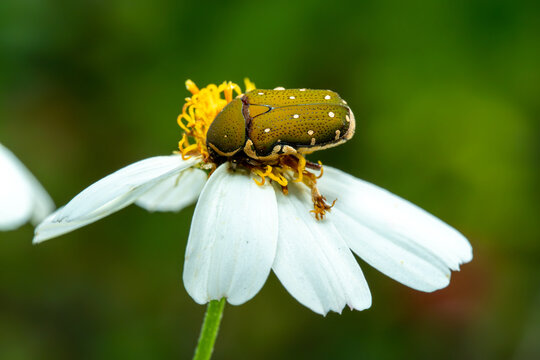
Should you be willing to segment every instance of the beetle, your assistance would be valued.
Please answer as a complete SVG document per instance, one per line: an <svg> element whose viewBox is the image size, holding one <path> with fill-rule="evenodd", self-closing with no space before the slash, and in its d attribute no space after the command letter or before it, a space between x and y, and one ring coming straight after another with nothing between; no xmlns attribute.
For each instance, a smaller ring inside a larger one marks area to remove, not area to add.
<svg viewBox="0 0 540 360"><path fill-rule="evenodd" d="M212 156L229 158L246 156L259 161L272 161L283 155L299 153L304 154L340 145L352 137L355 130L355 118L347 103L335 92L328 90L296 89L276 88L272 90L256 89L239 96L226 105L216 117L208 129L206 143Z"/></svg>

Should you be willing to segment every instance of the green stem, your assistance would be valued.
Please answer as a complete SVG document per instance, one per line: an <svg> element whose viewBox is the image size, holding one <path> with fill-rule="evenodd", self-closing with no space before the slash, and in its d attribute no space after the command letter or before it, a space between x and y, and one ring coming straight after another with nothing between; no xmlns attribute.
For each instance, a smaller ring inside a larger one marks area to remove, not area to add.
<svg viewBox="0 0 540 360"><path fill-rule="evenodd" d="M209 360L212 354L215 342L219 328L225 304L225 298L218 300L213 300L208 304L197 347L195 353L193 360Z"/></svg>

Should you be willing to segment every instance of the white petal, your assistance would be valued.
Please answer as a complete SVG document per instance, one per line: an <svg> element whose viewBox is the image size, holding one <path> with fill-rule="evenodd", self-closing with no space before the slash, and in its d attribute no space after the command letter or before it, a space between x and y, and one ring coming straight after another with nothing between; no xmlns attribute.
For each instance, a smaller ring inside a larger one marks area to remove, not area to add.
<svg viewBox="0 0 540 360"><path fill-rule="evenodd" d="M190 205L195 203L207 179L207 174L202 170L194 168L184 170L178 175L167 178L156 185L141 196L135 203L139 206L151 211L168 211L177 212Z"/></svg>
<svg viewBox="0 0 540 360"><path fill-rule="evenodd" d="M390 277L412 288L424 291L433 291L449 285L450 269L455 270L459 269L459 264L472 260L472 249L466 238L450 226L413 204L381 188L333 168L326 166L324 176L318 181L319 191L331 201L337 198L336 204L328 218L334 223L353 251L371 265Z"/></svg>
<svg viewBox="0 0 540 360"><path fill-rule="evenodd" d="M239 305L251 299L263 286L269 274L275 254L278 233L277 206L274 191L270 185L259 186L255 184L250 175L240 171L232 172L227 163L220 166L210 177L201 194L196 207L188 240L183 277L185 286L192 299L201 304L226 297L230 304Z"/></svg>
<svg viewBox="0 0 540 360"><path fill-rule="evenodd" d="M20 162L10 151L0 144L0 230L9 230L17 228L29 220L33 205L32 196L32 191L26 178L24 166Z"/></svg>
<svg viewBox="0 0 540 360"><path fill-rule="evenodd" d="M133 203L139 197L158 183L169 177L175 177L182 171L199 162L201 158L194 158L184 161L180 155L154 157L140 161L123 168L93 184L75 197L69 203L49 217L36 228L34 244L66 233L96 221Z"/></svg>
<svg viewBox="0 0 540 360"><path fill-rule="evenodd" d="M279 191L276 196L278 201L279 223L279 234L277 251L273 269L279 279L292 296L296 298L299 302L316 312L324 315L329 311L341 312L345 305L358 310L362 310L371 307L371 297L369 289L362 272L352 253L332 223L325 220L318 222L310 212L313 206L308 189L295 184L289 184L289 195L284 195Z"/></svg>
<svg viewBox="0 0 540 360"><path fill-rule="evenodd" d="M0 230L11 230L17 228L31 219L34 221L40 220L48 214L54 209L54 205L51 199L40 184L25 166L6 148L0 144Z"/></svg>

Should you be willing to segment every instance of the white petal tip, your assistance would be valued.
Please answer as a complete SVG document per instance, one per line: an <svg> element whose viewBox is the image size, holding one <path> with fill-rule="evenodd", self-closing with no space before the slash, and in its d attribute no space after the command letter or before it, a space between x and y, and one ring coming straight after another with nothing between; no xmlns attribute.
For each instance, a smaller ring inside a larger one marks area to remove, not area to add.
<svg viewBox="0 0 540 360"><path fill-rule="evenodd" d="M36 233L33 238L32 243L33 245L37 245L45 241L50 239L50 237L45 237L38 233Z"/></svg>
<svg viewBox="0 0 540 360"><path fill-rule="evenodd" d="M370 295L369 298L358 299L357 301L353 302L348 302L347 305L352 312L354 310L358 311L362 311L371 308L372 304L372 299Z"/></svg>
<svg viewBox="0 0 540 360"><path fill-rule="evenodd" d="M32 244L35 245L39 244L45 241L50 239L52 237L45 237L38 233L37 232L34 236L33 241L32 239Z"/></svg>
<svg viewBox="0 0 540 360"><path fill-rule="evenodd" d="M460 264L464 264L469 262L472 261L473 257L473 252L472 247L470 247L468 253L464 257L461 262Z"/></svg>
<svg viewBox="0 0 540 360"><path fill-rule="evenodd" d="M371 300L370 298L369 302L363 302L358 304L354 304L348 303L343 307L340 309L332 309L312 308L310 307L309 309L316 313L317 313L325 317L331 312L334 312L340 315L342 315L344 309L348 307L351 311L362 311L371 308L372 304Z"/></svg>
<svg viewBox="0 0 540 360"><path fill-rule="evenodd" d="M252 299L251 298L247 299L236 299L232 298L232 299L229 297L225 297L228 304L235 306L239 306L242 305L248 301ZM215 299L218 300L220 299Z"/></svg>

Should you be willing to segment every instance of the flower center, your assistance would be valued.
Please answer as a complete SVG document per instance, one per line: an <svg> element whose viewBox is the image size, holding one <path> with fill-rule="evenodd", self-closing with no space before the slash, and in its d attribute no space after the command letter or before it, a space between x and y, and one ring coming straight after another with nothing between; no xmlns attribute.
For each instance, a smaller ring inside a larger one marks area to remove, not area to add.
<svg viewBox="0 0 540 360"><path fill-rule="evenodd" d="M217 165L212 161L206 143L207 131L215 118L227 104L233 100L234 92L237 96L242 95L241 88L236 84L229 81L219 85L211 84L201 89L197 87L193 81L187 79L186 86L193 96L187 98L181 113L176 120L184 132L178 145L179 152L184 160L194 156L202 156L206 168L215 169ZM290 181L301 182L310 188L314 209L310 211L315 214L316 220L322 220L327 212L333 207L335 200L330 206L319 192L316 185L317 179L323 175L322 163L316 164L308 161L299 153L292 155L284 155L269 163L249 159L245 161L234 161L235 165L244 167L260 177L261 181L253 180L261 187L267 180L279 184L284 194L288 194L288 185ZM255 84L246 78L245 83L246 92L256 89ZM307 168L320 171L318 176L305 169Z"/></svg>

